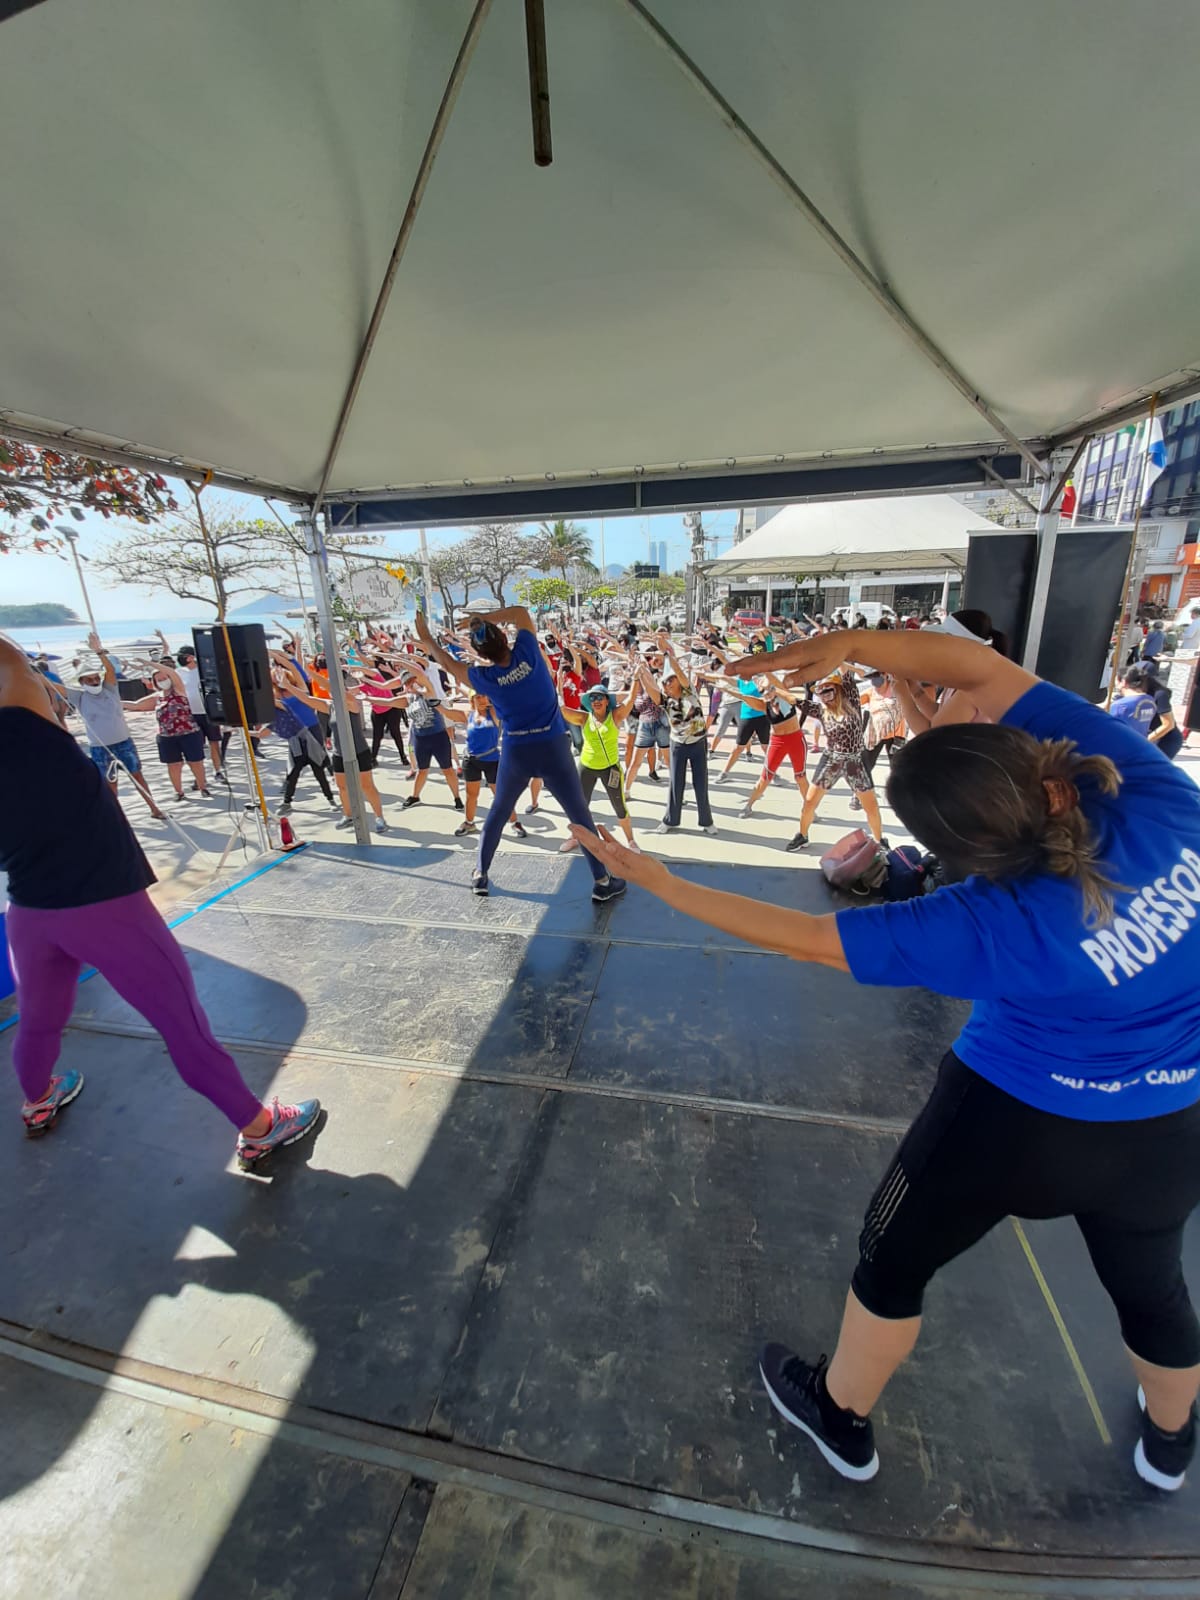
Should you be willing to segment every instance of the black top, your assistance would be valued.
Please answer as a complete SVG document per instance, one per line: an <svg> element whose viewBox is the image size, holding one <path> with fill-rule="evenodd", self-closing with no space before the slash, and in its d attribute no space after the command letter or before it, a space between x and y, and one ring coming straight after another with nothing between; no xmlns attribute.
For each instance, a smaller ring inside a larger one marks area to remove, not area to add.
<svg viewBox="0 0 1200 1600"><path fill-rule="evenodd" d="M0 870L7 873L10 899L14 904L34 909L66 909L133 894L155 882L155 875L104 777L69 732L30 709L0 706Z"/></svg>

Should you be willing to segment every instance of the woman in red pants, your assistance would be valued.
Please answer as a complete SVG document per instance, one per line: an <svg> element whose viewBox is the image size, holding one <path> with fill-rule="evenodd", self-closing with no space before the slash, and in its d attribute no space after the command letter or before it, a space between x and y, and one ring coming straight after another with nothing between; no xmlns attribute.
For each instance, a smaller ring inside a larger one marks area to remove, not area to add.
<svg viewBox="0 0 1200 1600"><path fill-rule="evenodd" d="M103 776L56 719L43 681L16 646L0 635L0 871L8 874L10 903L6 915L6 932L19 1009L13 1061L24 1094L23 1119L29 1136L43 1135L84 1086L79 1070L54 1071L83 965L94 966L161 1034L181 1078L220 1110L238 1131L237 1155L244 1166L313 1132L321 1107L316 1099L266 1107L246 1085L231 1055L214 1039L182 951L146 892L155 875Z"/></svg>

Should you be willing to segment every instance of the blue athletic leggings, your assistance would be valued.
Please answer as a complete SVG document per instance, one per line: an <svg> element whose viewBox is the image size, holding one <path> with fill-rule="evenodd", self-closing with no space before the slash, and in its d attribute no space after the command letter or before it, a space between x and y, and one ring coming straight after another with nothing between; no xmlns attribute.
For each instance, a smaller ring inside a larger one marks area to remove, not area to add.
<svg viewBox="0 0 1200 1600"><path fill-rule="evenodd" d="M534 777L541 778L570 821L596 831L584 798L570 739L564 735L534 740L503 739L495 787L480 838L476 869L487 874L504 826L520 795ZM607 876L606 870L589 852L583 851L585 858L594 878L599 882Z"/></svg>

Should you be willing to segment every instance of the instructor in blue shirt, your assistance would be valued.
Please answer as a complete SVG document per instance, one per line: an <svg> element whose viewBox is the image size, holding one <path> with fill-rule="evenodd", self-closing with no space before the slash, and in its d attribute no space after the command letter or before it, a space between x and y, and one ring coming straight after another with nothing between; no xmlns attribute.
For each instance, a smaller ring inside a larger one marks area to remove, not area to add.
<svg viewBox="0 0 1200 1600"><path fill-rule="evenodd" d="M1184 1225L1200 1197L1200 791L1139 732L976 643L925 632L850 631L814 637L776 652L774 667L819 680L848 662L963 692L987 720L930 729L909 742L891 767L887 799L912 834L940 858L950 882L924 898L815 916L704 888L581 827L572 830L601 862L685 913L769 950L850 973L863 984L920 986L975 1002L965 1028L942 1061L931 1098L900 1145L869 1204L835 1355L826 1367L772 1342L759 1359L771 1403L848 1479L869 1479L879 1469L869 1414L918 1337L924 1288L939 1268L972 1246L1006 1217L1074 1217L1101 1282L1114 1303L1138 1383L1142 1426L1133 1461L1141 1478L1162 1490L1179 1489L1194 1451L1200 1331L1180 1265Z"/></svg>
<svg viewBox="0 0 1200 1600"><path fill-rule="evenodd" d="M533 621L526 608L517 606L468 617L471 645L483 664L466 666L434 641L423 613L416 613L416 630L432 658L460 682L488 697L504 731L493 798L481 835L472 887L477 896L489 894L489 869L506 819L519 796L533 778L541 778L570 821L592 831L592 822L579 777L553 679L541 653ZM594 879L592 901L602 904L623 894L627 884L590 856L586 857ZM516 630L515 642L510 643L504 627L511 624Z"/></svg>

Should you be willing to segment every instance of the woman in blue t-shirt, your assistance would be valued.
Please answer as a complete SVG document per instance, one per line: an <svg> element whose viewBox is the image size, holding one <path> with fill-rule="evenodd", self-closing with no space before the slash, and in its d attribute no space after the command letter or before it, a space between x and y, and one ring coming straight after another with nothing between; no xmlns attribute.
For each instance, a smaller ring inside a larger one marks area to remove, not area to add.
<svg viewBox="0 0 1200 1600"><path fill-rule="evenodd" d="M978 644L925 632L847 631L813 638L777 651L773 665L819 679L850 661L899 677L942 684L968 695L984 720L929 730L909 742L891 769L886 793L898 817L947 867L948 885L919 899L813 917L675 878L662 863L574 829L597 859L686 913L766 949L847 972L869 985L918 985L975 1002L964 1029L940 1065L937 1084L870 1201L836 1351L830 1364L807 1362L780 1343L764 1347L759 1364L771 1401L846 1478L869 1479L879 1468L868 1414L917 1339L924 1288L935 1273L1007 1217L1075 1217L1102 1284L1114 1302L1145 1403L1134 1464L1142 1479L1164 1490L1180 1487L1195 1444L1195 1399L1200 1382L1200 1329L1181 1270L1182 1228L1200 1198L1200 933L1200 792L1142 734Z"/></svg>
<svg viewBox="0 0 1200 1600"><path fill-rule="evenodd" d="M524 607L511 607L468 617L471 645L483 664L466 667L435 642L422 612L416 614L416 630L432 659L465 685L487 695L504 731L493 801L482 830L472 888L477 895L489 894L488 872L505 821L519 796L535 776L542 779L571 822L591 830L592 826L552 676L542 656L532 618ZM588 855L587 859L594 878L592 900L602 904L624 893L626 885ZM510 623L516 628L516 639L511 645L504 629Z"/></svg>

